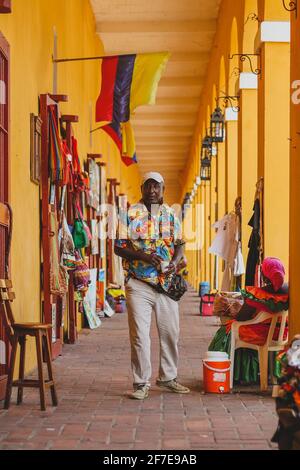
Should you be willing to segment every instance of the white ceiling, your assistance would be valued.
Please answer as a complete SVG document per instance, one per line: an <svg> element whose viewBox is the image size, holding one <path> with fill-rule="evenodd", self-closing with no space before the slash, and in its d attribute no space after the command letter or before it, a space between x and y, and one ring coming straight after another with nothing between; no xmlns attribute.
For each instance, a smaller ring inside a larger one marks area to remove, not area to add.
<svg viewBox="0 0 300 470"><path fill-rule="evenodd" d="M140 173L151 170L161 172L166 180L166 195L169 203L179 202L182 180L181 176L185 166L195 128L201 93L216 28L216 21L221 0L90 0L95 14L97 31L103 43L106 54L136 53L170 51L171 57L159 85L155 106L145 106L138 108L132 121L135 133Z"/></svg>

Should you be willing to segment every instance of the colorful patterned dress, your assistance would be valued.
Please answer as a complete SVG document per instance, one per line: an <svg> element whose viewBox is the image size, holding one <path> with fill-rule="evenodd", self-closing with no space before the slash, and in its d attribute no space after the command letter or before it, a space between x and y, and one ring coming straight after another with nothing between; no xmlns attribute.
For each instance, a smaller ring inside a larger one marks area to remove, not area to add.
<svg viewBox="0 0 300 470"><path fill-rule="evenodd" d="M247 287L241 292L247 305L256 308L256 314L262 311L270 313L275 313L288 309L288 294L281 294L268 292L262 288L252 287ZM240 348L235 353L234 382L249 384L259 382L259 368L258 355L257 351L244 348ZM263 345L267 338L270 324L270 320L265 321L254 325L245 325L240 328L240 336L241 340L257 345ZM218 330L209 347L209 351L220 351L227 352L230 356L231 336L231 325L235 320L230 320ZM276 361L273 373L275 377L280 377L280 368ZM274 340L278 338L280 325L277 325L274 332ZM284 333L287 338L287 325Z"/></svg>

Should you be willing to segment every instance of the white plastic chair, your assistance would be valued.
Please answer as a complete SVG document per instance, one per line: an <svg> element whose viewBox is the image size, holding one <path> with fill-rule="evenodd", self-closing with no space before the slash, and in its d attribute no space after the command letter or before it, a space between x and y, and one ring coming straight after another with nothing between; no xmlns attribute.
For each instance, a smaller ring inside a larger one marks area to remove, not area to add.
<svg viewBox="0 0 300 470"><path fill-rule="evenodd" d="M287 311L282 311L277 313L270 313L262 312L258 313L254 319L247 321L239 322L237 321L232 324L231 331L231 352L230 357L231 361L230 382L230 388L233 389L234 371L234 362L235 350L239 348L245 348L258 351L259 366L260 372L260 388L262 392L268 389L268 353L271 351L279 351L283 350L288 341L287 337L284 341L284 334L288 313ZM269 319L271 319L270 327L266 341L264 345L260 346L240 340L239 330L241 326L254 325ZM279 330L278 340L273 340L273 337L277 322L280 322L280 332Z"/></svg>

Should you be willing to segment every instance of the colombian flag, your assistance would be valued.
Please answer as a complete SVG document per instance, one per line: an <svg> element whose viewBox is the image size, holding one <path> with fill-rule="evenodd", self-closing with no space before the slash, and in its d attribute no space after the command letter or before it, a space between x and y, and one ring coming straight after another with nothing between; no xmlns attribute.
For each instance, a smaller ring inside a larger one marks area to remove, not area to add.
<svg viewBox="0 0 300 470"><path fill-rule="evenodd" d="M124 162L126 166L130 166L132 164L137 163L137 160L135 146L135 141L132 127L129 121L126 123L121 123L113 122L102 127L101 129L107 133L114 141L118 148L120 152L122 161Z"/></svg>
<svg viewBox="0 0 300 470"><path fill-rule="evenodd" d="M127 123L130 119L130 115L138 106L155 103L156 94L159 81L169 58L169 53L151 53L147 54L136 54L111 57L104 58L102 62L102 82L101 91L96 104L96 122L102 122L105 124L113 122L120 123Z"/></svg>

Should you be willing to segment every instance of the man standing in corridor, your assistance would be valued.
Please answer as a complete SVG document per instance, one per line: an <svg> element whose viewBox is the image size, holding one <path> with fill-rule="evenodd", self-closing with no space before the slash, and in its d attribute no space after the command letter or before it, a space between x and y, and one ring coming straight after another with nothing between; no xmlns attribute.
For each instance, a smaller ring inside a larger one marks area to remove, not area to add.
<svg viewBox="0 0 300 470"><path fill-rule="evenodd" d="M181 237L181 228L180 223L173 210L167 205L163 203L164 188L164 180L161 174L155 172L151 172L144 175L141 188L142 198L140 202L130 207L125 225L125 233L121 222L119 229L119 237L115 243L115 253L123 258L123 265L125 273L126 292L131 349L131 361L134 383L134 390L130 398L142 400L148 397L151 377L150 338L151 314L155 312L160 344L160 357L159 376L156 382L158 386L176 393L189 393L189 389L177 382L179 323L179 312L178 303L166 294L172 280L172 275L178 270L179 264L183 257L183 249L184 243Z"/></svg>

